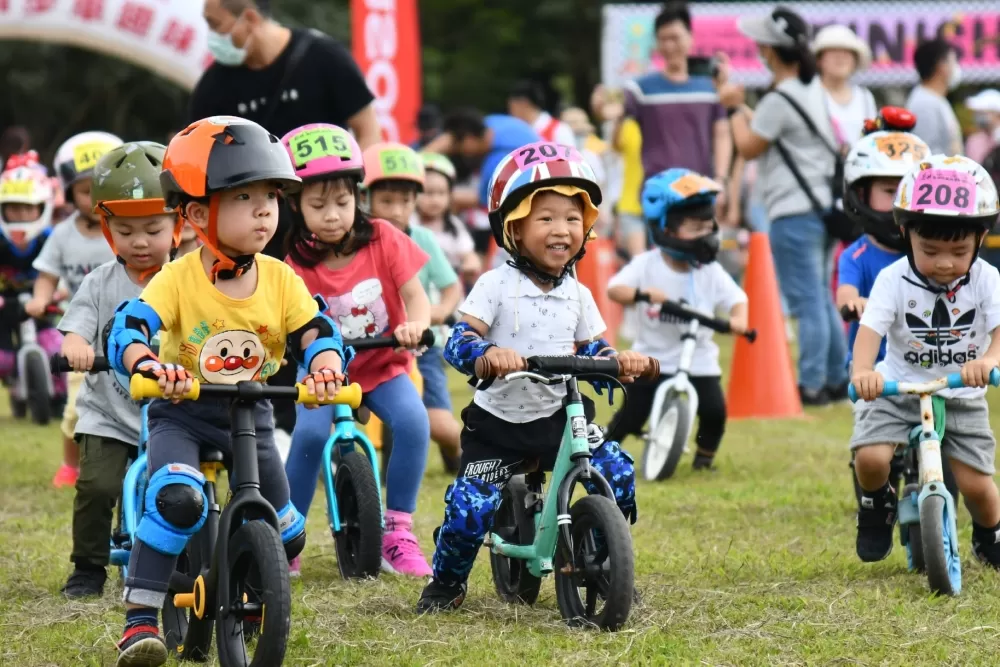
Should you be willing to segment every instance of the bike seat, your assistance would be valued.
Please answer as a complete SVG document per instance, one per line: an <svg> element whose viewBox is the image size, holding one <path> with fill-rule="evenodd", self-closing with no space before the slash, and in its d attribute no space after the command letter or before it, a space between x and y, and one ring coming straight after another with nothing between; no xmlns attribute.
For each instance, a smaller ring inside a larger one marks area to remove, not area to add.
<svg viewBox="0 0 1000 667"><path fill-rule="evenodd" d="M200 462L205 463L220 463L224 462L224 457L221 451L213 447L202 447L200 450Z"/></svg>

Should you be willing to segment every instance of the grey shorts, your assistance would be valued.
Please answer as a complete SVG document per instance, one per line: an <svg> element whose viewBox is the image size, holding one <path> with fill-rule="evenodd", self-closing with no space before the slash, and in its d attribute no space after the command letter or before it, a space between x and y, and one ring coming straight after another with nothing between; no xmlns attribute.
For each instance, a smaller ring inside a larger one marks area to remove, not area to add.
<svg viewBox="0 0 1000 667"><path fill-rule="evenodd" d="M646 229L646 223L641 215L623 214L618 214L619 232L623 235L628 235L635 232L640 232L645 233Z"/></svg>
<svg viewBox="0 0 1000 667"><path fill-rule="evenodd" d="M948 399L946 403L945 437L942 443L942 454L952 459L959 461L984 474L995 475L995 452L996 442L990 425L988 408L985 397L970 399ZM876 399L872 402L858 401L854 407L854 429L850 445L852 450L875 444L908 444L910 430L920 422L919 397L915 395L903 395Z"/></svg>

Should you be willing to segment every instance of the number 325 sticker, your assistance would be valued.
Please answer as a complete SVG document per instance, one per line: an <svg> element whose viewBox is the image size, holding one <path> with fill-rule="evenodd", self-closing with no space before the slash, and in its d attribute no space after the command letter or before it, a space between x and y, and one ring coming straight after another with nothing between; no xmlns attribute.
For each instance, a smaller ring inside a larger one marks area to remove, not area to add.
<svg viewBox="0 0 1000 667"><path fill-rule="evenodd" d="M975 199L976 185L973 175L965 172L937 169L924 169L916 175L914 183L914 199L911 208L914 212L929 209L968 215L975 213Z"/></svg>

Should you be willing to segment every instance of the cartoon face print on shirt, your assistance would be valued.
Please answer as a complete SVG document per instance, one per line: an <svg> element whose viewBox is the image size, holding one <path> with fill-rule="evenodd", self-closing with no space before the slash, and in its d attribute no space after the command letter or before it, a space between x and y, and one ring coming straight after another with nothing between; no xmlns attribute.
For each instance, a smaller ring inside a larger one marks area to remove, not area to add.
<svg viewBox="0 0 1000 667"><path fill-rule="evenodd" d="M266 350L255 332L241 330L219 332L204 342L199 357L199 370L207 382L214 384L233 384L240 381L256 380L258 373L263 366L266 356Z"/></svg>
<svg viewBox="0 0 1000 667"><path fill-rule="evenodd" d="M388 313L382 296L383 290L381 283L377 278L371 278L358 283L350 292L337 296L330 296L326 299L329 305L329 314L337 323L344 339L356 339L377 337L385 333L389 327Z"/></svg>

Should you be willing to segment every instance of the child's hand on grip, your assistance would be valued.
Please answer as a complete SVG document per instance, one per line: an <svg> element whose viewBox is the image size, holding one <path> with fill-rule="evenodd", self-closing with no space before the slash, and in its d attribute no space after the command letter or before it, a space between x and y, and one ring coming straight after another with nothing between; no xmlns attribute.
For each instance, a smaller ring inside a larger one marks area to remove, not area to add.
<svg viewBox="0 0 1000 667"><path fill-rule="evenodd" d="M133 369L133 374L137 374L157 381L164 398L176 403L180 401L192 388L193 376L188 370L179 364L163 363L155 359L147 358L138 362Z"/></svg>
<svg viewBox="0 0 1000 667"><path fill-rule="evenodd" d="M626 350L614 356L619 361L620 375L619 381L626 383L630 383L645 370L649 360L646 356L632 350Z"/></svg>
<svg viewBox="0 0 1000 667"><path fill-rule="evenodd" d="M852 379L852 382L859 396L866 401L871 401L878 397L882 392L884 388L884 378L882 374L873 370L871 371L860 371L855 373Z"/></svg>
<svg viewBox="0 0 1000 667"><path fill-rule="evenodd" d="M748 318L746 314L741 314L743 315L732 316L729 321L730 329L733 334L740 335L744 334L748 329Z"/></svg>
<svg viewBox="0 0 1000 667"><path fill-rule="evenodd" d="M83 372L89 371L93 365L95 353L92 347L81 339L75 339L75 337L68 337L63 340L61 352L66 358L70 366L74 371Z"/></svg>
<svg viewBox="0 0 1000 667"><path fill-rule="evenodd" d="M309 374L303 378L303 383L305 384L310 395L315 395L321 403L326 400L334 398L342 386L346 378L338 369L329 368L324 366ZM312 404L306 404L306 409L312 409L320 406Z"/></svg>
<svg viewBox="0 0 1000 667"><path fill-rule="evenodd" d="M402 348L413 349L419 347L420 342L423 331L427 328L427 325L419 322L406 322L401 324L395 329L394 334L395 338Z"/></svg>
<svg viewBox="0 0 1000 667"><path fill-rule="evenodd" d="M989 382L990 371L998 365L996 361L987 357L970 360L961 367L961 376L965 385L969 387L986 387Z"/></svg>
<svg viewBox="0 0 1000 667"><path fill-rule="evenodd" d="M512 349L494 346L489 348L484 356L490 363L495 372L496 377L503 378L509 373L526 369L526 364L524 359L519 353Z"/></svg>

